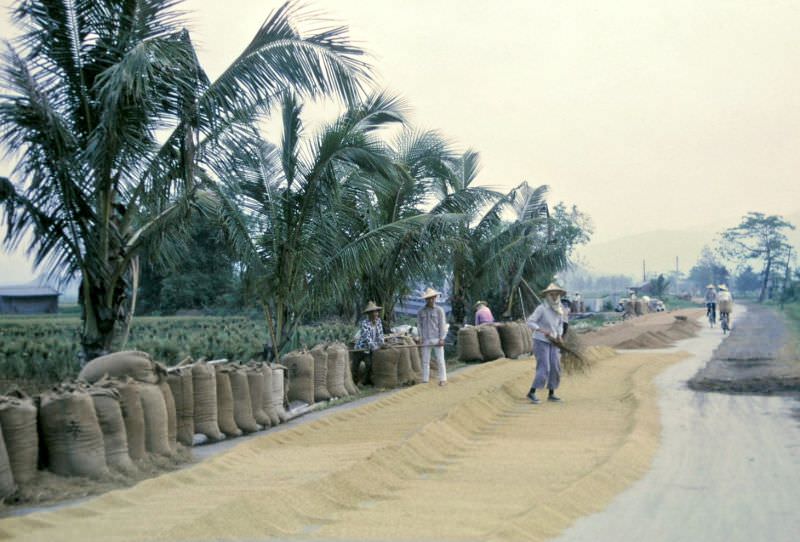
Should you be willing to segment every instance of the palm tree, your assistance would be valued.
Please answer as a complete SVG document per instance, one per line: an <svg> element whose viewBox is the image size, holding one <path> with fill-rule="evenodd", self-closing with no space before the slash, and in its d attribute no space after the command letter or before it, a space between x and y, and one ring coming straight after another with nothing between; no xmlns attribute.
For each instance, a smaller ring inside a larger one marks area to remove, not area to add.
<svg viewBox="0 0 800 542"><path fill-rule="evenodd" d="M416 219L398 220L371 231L357 231L349 225L352 198L367 196L399 174L377 133L381 128L404 121L404 107L401 101L385 94L379 94L361 104L354 104L335 122L323 128L316 138L305 137L302 119L302 106L294 95L287 93L282 102L283 135L279 146L260 141L258 152L246 151L240 154L237 177L219 196L224 203L224 220L232 242L242 247L249 269L254 291L263 306L275 357L292 346L292 338L300 321L324 307L352 295L352 279L384 257L392 241L416 226Z"/></svg>
<svg viewBox="0 0 800 542"><path fill-rule="evenodd" d="M360 307L372 299L384 308L384 324L389 325L392 321L395 304L404 296L409 294L412 281L426 277L436 262L436 246L442 235L436 235L451 218L451 210L435 199L435 187L446 172L446 163L451 154L448 144L434 131L419 132L407 127L386 147L397 173L389 177L366 179L368 190L358 189L365 179L360 177L352 177L347 180L351 197L346 206L349 222L343 233L356 230L362 234L377 231L397 222L414 220L417 227L408 229L402 237L393 239L385 248L386 256L365 267L355 286L358 293L354 298Z"/></svg>
<svg viewBox="0 0 800 542"><path fill-rule="evenodd" d="M551 237L551 225L544 197L548 187L544 185L534 188L524 182L504 195L492 194L494 201L490 206L473 215L470 222L462 224L454 236L454 249L452 253L454 305L453 310L453 323L457 326L462 324L465 313L465 302L485 298L496 308L501 307L503 314L509 315L514 302L514 294L522 279L555 272L565 261L553 256L548 248ZM477 156L465 156L465 163L472 165L463 171L476 172Z"/></svg>
<svg viewBox="0 0 800 542"><path fill-rule="evenodd" d="M18 160L10 178L0 178L0 198L8 228L4 241L7 248L17 246L28 232L32 233L36 266L45 265L62 280L81 277L82 347L88 359L111 349L115 331L130 318L137 277L137 258L144 246L175 238L199 195L215 181L230 175L231 146L254 133L254 123L288 88L303 95L333 95L352 103L369 77L368 67L341 27L321 28L304 37L294 27L308 17L290 2L270 14L246 48L216 81L211 82L200 66L176 0L67 2L42 0L25 0L17 3L12 14L24 33L13 45L7 45L2 66L3 85L7 90L0 98L0 142Z"/></svg>

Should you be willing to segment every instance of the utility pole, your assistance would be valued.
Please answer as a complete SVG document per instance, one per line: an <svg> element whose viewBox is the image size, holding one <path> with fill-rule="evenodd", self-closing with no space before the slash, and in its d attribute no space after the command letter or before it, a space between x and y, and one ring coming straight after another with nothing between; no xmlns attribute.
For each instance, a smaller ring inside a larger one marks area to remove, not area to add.
<svg viewBox="0 0 800 542"><path fill-rule="evenodd" d="M643 276L643 282L646 282L646 268L645 259L643 259L642 268L643 273L642 278Z"/></svg>

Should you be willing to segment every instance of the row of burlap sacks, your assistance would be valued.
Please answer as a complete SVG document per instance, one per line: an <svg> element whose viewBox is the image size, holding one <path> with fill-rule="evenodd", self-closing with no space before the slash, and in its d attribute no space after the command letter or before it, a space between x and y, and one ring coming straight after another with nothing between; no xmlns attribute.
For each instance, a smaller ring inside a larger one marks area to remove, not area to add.
<svg viewBox="0 0 800 542"><path fill-rule="evenodd" d="M305 349L296 350L284 355L281 360L287 369L289 382L287 398L289 402L298 401L309 404L334 399L357 395L359 390L354 382L349 360L349 352L346 345L337 342L316 345L309 350Z"/></svg>
<svg viewBox="0 0 800 542"><path fill-rule="evenodd" d="M650 313L650 307L648 299L638 298L634 300L629 299L625 301L624 308L625 314L631 316L631 315L640 316Z"/></svg>
<svg viewBox="0 0 800 542"><path fill-rule="evenodd" d="M501 323L490 323L477 326L466 326L458 330L457 343L457 354L460 361L478 361L485 362L503 358L515 358L525 355L530 355L533 348L533 339L532 332L524 322L505 322Z"/></svg>
<svg viewBox="0 0 800 542"><path fill-rule="evenodd" d="M358 394L358 390L353 377L353 360L361 359L355 356L352 360L347 346L340 343L329 345L318 345L310 350L299 350L291 352L283 357L282 361L288 369L291 384L288 394L289 401L299 401L307 403ZM412 337L401 335L386 335L384 348L372 352L368 379L375 388L390 389L422 382L422 370L419 349ZM353 354L362 354L359 350Z"/></svg>
<svg viewBox="0 0 800 542"><path fill-rule="evenodd" d="M127 351L97 358L86 365L75 381L63 382L33 398L17 390L0 399L0 499L13 494L17 486L36 484L37 470L46 469L58 475L101 478L113 471L129 474L136 470L138 462L147 460L151 455L171 457L176 454L179 445L191 446L197 433L212 441L256 431L288 420L286 409L287 370L284 366L258 363L241 364L194 362L187 360L180 366L168 369L157 363L145 352Z"/></svg>

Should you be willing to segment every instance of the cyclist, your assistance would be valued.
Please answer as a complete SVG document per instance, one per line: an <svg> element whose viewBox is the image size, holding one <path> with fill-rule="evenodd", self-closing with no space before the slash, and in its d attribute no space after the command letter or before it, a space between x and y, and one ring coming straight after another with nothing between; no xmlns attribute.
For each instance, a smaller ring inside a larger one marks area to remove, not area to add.
<svg viewBox="0 0 800 542"><path fill-rule="evenodd" d="M717 302L719 307L720 321L723 327L723 331L730 329L730 314L732 311L732 307L733 301L732 296L725 284L721 284L719 287L719 292L717 296Z"/></svg>
<svg viewBox="0 0 800 542"><path fill-rule="evenodd" d="M715 288L713 284L708 284L706 288L705 299L707 310L707 315L712 328L716 319L716 313L717 293Z"/></svg>

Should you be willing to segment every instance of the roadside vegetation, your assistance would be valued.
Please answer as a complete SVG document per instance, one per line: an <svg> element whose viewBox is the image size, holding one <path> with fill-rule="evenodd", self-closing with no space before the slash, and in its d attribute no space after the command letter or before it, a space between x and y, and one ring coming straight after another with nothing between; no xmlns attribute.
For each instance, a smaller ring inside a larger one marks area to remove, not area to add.
<svg viewBox="0 0 800 542"><path fill-rule="evenodd" d="M247 47L216 80L211 80L199 63L184 14L175 0L151 0L146 9L130 11L128 4L107 0L94 4L69 4L69 13L49 1L16 2L11 11L23 35L9 43L0 70L7 90L0 98L0 144L16 161L9 178L0 177L0 215L6 226L5 247L14 248L30 235L36 266L62 281L79 281L80 323L62 327L60 318L32 330L35 320L20 320L3 335L5 377L52 379L71 375L78 361L119 349L141 348L170 363L185 355L246 358L269 349L273 358L320 338L341 340L345 332L313 323L331 321L354 322L369 299L386 308L384 318L391 324L393 306L419 283L436 284L452 279L455 329L477 299L487 299L498 317L520 317L520 303L534 307L534 298L519 285L541 288L566 266L573 247L590 239L591 223L576 207L547 204L548 186L493 180L515 188L503 192L475 185L481 164L478 152L462 149L437 130L423 130L408 123L408 105L392 92L375 89L375 72L363 50L349 39L345 26L331 26L294 2L285 3L270 14ZM258 318L143 319L141 310L166 316L182 309L258 313ZM304 105L320 99L342 114L321 128L307 124ZM279 120L279 130L264 132L267 119Z"/></svg>

